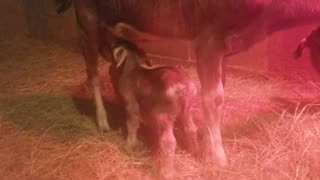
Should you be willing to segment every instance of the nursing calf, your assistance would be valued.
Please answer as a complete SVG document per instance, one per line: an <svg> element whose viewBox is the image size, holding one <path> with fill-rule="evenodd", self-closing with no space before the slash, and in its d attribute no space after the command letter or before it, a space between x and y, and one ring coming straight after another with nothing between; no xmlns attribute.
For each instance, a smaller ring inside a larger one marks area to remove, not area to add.
<svg viewBox="0 0 320 180"><path fill-rule="evenodd" d="M149 64L145 53L131 44L126 42L119 42L113 48L113 53L115 61L111 66L110 73L113 85L117 93L121 98L126 110L126 122L128 134L127 139L127 149L132 150L137 144L137 131L141 122L147 127L152 129L157 135L157 162L159 169L161 178L172 178L174 162L174 156L176 145L176 140L173 132L175 124L180 124L184 133L188 149L193 152L197 151L197 138L196 127L193 121L191 110L193 101L197 94L195 85L189 76L184 72L177 68L166 66L154 68L147 68L142 66L142 64Z"/></svg>

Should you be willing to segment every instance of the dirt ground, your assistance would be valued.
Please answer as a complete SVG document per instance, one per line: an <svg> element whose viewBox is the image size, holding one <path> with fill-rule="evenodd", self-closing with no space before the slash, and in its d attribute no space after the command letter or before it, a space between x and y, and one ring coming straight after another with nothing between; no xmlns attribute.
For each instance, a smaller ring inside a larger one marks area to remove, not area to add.
<svg viewBox="0 0 320 180"><path fill-rule="evenodd" d="M100 67L101 77L104 87L104 99L114 131L103 134L97 133L94 121L94 108L91 94L83 84L85 80L85 67L80 54L69 51L54 44L45 43L23 37L0 40L0 179L121 179L156 179L148 147L136 154L129 154L124 151L124 134L120 126L124 119L123 111L113 100L113 92L107 74L108 65L102 62ZM320 153L319 149L320 141L320 83L299 78L290 78L270 73L256 73L227 68L227 81L225 89L225 112L223 124L223 138L226 151L231 165L224 169L203 164L179 148L175 158L175 179L291 179L320 179ZM180 64L193 78L197 81L195 70L192 66L184 66Z"/></svg>

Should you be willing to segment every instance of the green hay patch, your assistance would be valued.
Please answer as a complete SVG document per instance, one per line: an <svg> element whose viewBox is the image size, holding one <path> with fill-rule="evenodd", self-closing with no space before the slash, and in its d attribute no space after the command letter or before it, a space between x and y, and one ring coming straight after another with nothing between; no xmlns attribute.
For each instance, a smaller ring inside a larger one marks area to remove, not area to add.
<svg viewBox="0 0 320 180"><path fill-rule="evenodd" d="M14 124L23 128L24 129L32 130L41 132L45 131L56 136L69 137L78 137L90 135L94 134L96 130L94 122L89 118L79 113L75 107L71 98L66 96L58 96L43 94L36 95L15 96L1 100L0 103L1 114L8 120L13 122Z"/></svg>

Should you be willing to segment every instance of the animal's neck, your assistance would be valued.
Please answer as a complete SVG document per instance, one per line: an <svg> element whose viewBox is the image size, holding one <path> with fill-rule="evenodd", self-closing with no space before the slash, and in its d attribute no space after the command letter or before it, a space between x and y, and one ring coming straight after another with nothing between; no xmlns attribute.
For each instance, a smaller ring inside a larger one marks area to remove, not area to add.
<svg viewBox="0 0 320 180"><path fill-rule="evenodd" d="M139 65L137 61L132 59L130 59L126 60L123 64L122 71L121 75L122 73L122 76L130 76L132 73L133 72L138 68L139 68Z"/></svg>

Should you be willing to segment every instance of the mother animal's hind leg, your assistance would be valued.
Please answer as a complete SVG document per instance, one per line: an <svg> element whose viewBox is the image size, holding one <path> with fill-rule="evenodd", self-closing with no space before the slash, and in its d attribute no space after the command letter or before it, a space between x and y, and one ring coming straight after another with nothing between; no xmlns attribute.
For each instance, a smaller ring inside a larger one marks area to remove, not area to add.
<svg viewBox="0 0 320 180"><path fill-rule="evenodd" d="M103 104L100 84L98 74L98 67L99 47L100 43L99 38L98 21L97 17L96 12L93 8L92 1L74 1L77 10L76 13L78 22L80 29L80 36L83 54L86 66L87 74L87 81L89 85L93 90L95 103L96 107L96 112L97 124L99 131L103 132L104 131L109 131L110 129L107 119L107 115Z"/></svg>
<svg viewBox="0 0 320 180"><path fill-rule="evenodd" d="M204 153L206 161L213 162L217 162L219 166L226 166L228 163L227 159L222 143L221 132L220 125L223 112L224 94L222 79L223 73L222 67L222 63L224 52L224 47L223 38L218 36L210 31L207 31L200 35L196 42L197 68L197 72L200 80L201 86L201 92L204 114L205 119L203 125L199 128L199 132L202 137L202 141L201 146L206 146L204 147L205 151Z"/></svg>

